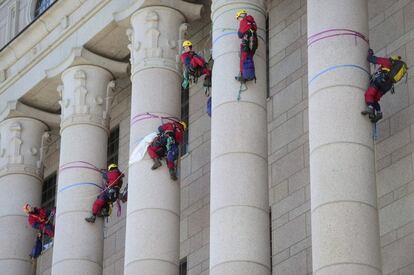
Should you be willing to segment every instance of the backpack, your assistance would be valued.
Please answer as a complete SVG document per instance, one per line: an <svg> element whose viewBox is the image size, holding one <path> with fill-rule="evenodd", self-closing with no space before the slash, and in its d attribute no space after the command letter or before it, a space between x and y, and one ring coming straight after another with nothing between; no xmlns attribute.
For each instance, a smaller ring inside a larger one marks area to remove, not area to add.
<svg viewBox="0 0 414 275"><path fill-rule="evenodd" d="M392 82L395 83L399 82L402 78L406 75L408 68L407 64L405 62L395 58L390 58L390 60L392 63L392 67L388 74L389 77Z"/></svg>
<svg viewBox="0 0 414 275"><path fill-rule="evenodd" d="M253 58L252 56L248 56L244 61L243 65L243 69L241 73L241 78L245 81L256 80L255 72L255 68Z"/></svg>

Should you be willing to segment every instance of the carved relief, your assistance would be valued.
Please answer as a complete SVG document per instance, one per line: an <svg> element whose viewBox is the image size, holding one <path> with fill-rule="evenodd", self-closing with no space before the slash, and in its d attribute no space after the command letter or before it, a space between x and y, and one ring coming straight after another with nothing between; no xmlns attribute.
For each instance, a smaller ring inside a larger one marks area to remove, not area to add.
<svg viewBox="0 0 414 275"><path fill-rule="evenodd" d="M113 98L113 90L115 86L115 81L110 81L107 86L106 97L105 107L103 111L103 119L107 119L110 110L110 106Z"/></svg>
<svg viewBox="0 0 414 275"><path fill-rule="evenodd" d="M37 167L38 169L42 169L47 151L49 147L50 137L50 132L45 132L42 136L41 140L40 151L40 156L38 161L37 162Z"/></svg>
<svg viewBox="0 0 414 275"><path fill-rule="evenodd" d="M159 58L163 56L163 51L161 47L159 47L159 42L160 34L161 34L159 30L159 16L156 12L152 11L149 11L146 17L146 25L147 27L146 36L148 43L147 47L145 49L145 57L148 58L152 58L154 57Z"/></svg>
<svg viewBox="0 0 414 275"><path fill-rule="evenodd" d="M60 104L61 108L61 118L63 118L64 117L65 109L69 106L70 102L70 100L68 99L63 99L63 95L64 87L63 85L59 85L57 88L57 92L59 93L59 99L61 99L57 102Z"/></svg>
<svg viewBox="0 0 414 275"><path fill-rule="evenodd" d="M89 107L87 104L87 96L88 92L86 88L86 74L85 72L81 70L77 70L74 77L77 82L78 86L75 90L74 93L75 100L74 103L74 113L81 114L85 114L89 113Z"/></svg>
<svg viewBox="0 0 414 275"><path fill-rule="evenodd" d="M21 147L23 142L21 138L22 131L22 127L20 123L16 122L12 124L11 124L9 128L9 129L11 133L11 138L9 148L10 148L9 161L11 163L23 164L23 157L21 153Z"/></svg>

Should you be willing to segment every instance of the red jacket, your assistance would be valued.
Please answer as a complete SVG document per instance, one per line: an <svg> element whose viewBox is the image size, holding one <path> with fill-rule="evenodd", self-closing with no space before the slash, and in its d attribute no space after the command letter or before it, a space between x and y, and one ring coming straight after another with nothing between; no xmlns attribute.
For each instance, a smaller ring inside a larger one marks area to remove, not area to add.
<svg viewBox="0 0 414 275"><path fill-rule="evenodd" d="M181 61L184 65L186 68L190 66L193 68L198 68L196 67L204 68L206 65L206 61L202 57L198 55L193 51L188 51L190 52L184 52L181 56Z"/></svg>
<svg viewBox="0 0 414 275"><path fill-rule="evenodd" d="M44 224L46 223L48 218L46 212L46 210L42 208L38 208L34 207L32 212L29 213L28 219L28 223L32 226L37 223Z"/></svg>
<svg viewBox="0 0 414 275"><path fill-rule="evenodd" d="M240 22L238 33L239 38L243 38L243 37L247 31L251 30L253 31L257 31L257 26L255 20L251 15L248 15L244 17Z"/></svg>
<svg viewBox="0 0 414 275"><path fill-rule="evenodd" d="M181 124L180 124L176 122L169 122L164 124L159 127L159 132L173 132L174 134L175 141L178 143L181 143L183 138L183 130Z"/></svg>
<svg viewBox="0 0 414 275"><path fill-rule="evenodd" d="M392 63L390 59L388 58L381 57L377 57L373 55L369 55L367 59L370 63L376 64L381 66L380 69L384 68L390 70L392 66Z"/></svg>
<svg viewBox="0 0 414 275"><path fill-rule="evenodd" d="M122 179L124 176L123 172L122 174L118 169L113 169L113 170L106 172L106 176L107 186L111 188L112 187L117 187L121 188L123 183L122 180Z"/></svg>

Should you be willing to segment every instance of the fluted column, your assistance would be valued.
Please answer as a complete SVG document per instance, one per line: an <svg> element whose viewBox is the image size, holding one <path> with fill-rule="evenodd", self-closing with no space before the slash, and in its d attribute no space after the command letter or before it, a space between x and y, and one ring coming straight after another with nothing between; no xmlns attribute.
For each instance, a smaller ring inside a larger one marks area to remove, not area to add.
<svg viewBox="0 0 414 275"><path fill-rule="evenodd" d="M30 274L32 265L29 255L35 240L35 230L31 228L27 221L27 217L23 211L24 204L28 203L35 206L40 206L41 201L42 179L43 175L42 170L42 159L44 155L42 152L49 134L46 132L48 128L43 122L32 118L19 117L6 119L0 123L0 274L15 275Z"/></svg>
<svg viewBox="0 0 414 275"><path fill-rule="evenodd" d="M214 63L212 83L213 104L212 109L211 154L210 261L210 275L248 275L253 274L260 275L270 274L269 206L268 195L266 84L266 73L265 8L264 1L258 0L243 1L227 0L215 0L212 5L213 37L213 53ZM248 90L241 94L241 101L237 100L240 83L233 78L239 73L239 57L240 39L236 36L239 23L234 16L239 9L244 9L255 18L258 26L259 47L254 58L257 82L251 81L247 83Z"/></svg>
<svg viewBox="0 0 414 275"><path fill-rule="evenodd" d="M132 70L131 74L132 88L130 150L132 151L142 137L150 133L156 131L158 126L163 122L159 119L147 119L136 122L137 115L147 112L164 116L180 118L180 104L181 92L180 87L181 77L177 60L178 50L179 27L185 21L184 16L174 8L157 6L147 7L137 11L131 18L132 29L128 30L128 34L131 40L131 56ZM179 246L179 238L180 192L179 183L171 180L165 164L156 170L151 170L152 162L148 155L144 160L130 166L129 173L129 195L127 214L125 260L125 275L142 274L178 274Z"/></svg>
<svg viewBox="0 0 414 275"><path fill-rule="evenodd" d="M366 61L367 51L368 21L367 0L308 0L308 24L309 112L310 166L313 275L347 274L360 275L374 275L381 274L379 231L372 134L371 124L368 119L359 113L365 108L364 99L364 92L368 86L368 65Z"/></svg>
<svg viewBox="0 0 414 275"><path fill-rule="evenodd" d="M114 85L112 81L112 73L100 67L91 65L77 65L66 70L62 75L63 86L58 89L61 94L61 128L60 167L66 166L71 163L81 161L89 163L98 168L106 168L107 153L109 93ZM100 190L91 183L101 185L102 177L99 172L91 169L76 168L61 170L58 177L56 227L53 256L52 275L68 275L79 274L102 275L103 241L103 219L98 218L94 224L88 223L83 219L91 214L91 207Z"/></svg>

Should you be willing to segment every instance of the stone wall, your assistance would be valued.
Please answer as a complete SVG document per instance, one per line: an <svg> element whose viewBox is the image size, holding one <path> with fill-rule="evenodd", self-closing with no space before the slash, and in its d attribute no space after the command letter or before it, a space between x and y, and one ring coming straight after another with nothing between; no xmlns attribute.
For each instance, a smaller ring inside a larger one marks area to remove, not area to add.
<svg viewBox="0 0 414 275"><path fill-rule="evenodd" d="M386 94L381 100L381 104L384 114L384 118L378 125L378 139L376 143L376 173L380 223L383 269L383 274L402 275L414 274L414 171L413 153L414 149L414 72L411 68L408 74L408 81L403 80L395 86L396 95ZM407 62L409 67L413 68L414 62L414 0L369 0L369 12L370 44L377 55L388 55L398 54Z"/></svg>
<svg viewBox="0 0 414 275"><path fill-rule="evenodd" d="M310 189L309 180L308 110L307 73L307 52L306 39L307 35L306 14L306 1L296 0L273 0L269 9L269 79L270 85L268 105L268 134L269 189L271 210L272 256L272 262L273 274L292 274L299 275L311 273Z"/></svg>
<svg viewBox="0 0 414 275"><path fill-rule="evenodd" d="M188 153L181 158L181 206L180 229L180 258L183 259L187 257L187 270L189 275L209 274L209 226L210 204L210 136L211 122L210 118L206 113L206 98L202 84L203 77L196 85L192 85L190 90L189 99L189 136ZM211 26L210 22L209 5L205 10L206 12L201 20L191 23L189 30L189 37L195 46L194 50L203 55L208 60L210 56L211 38Z"/></svg>

